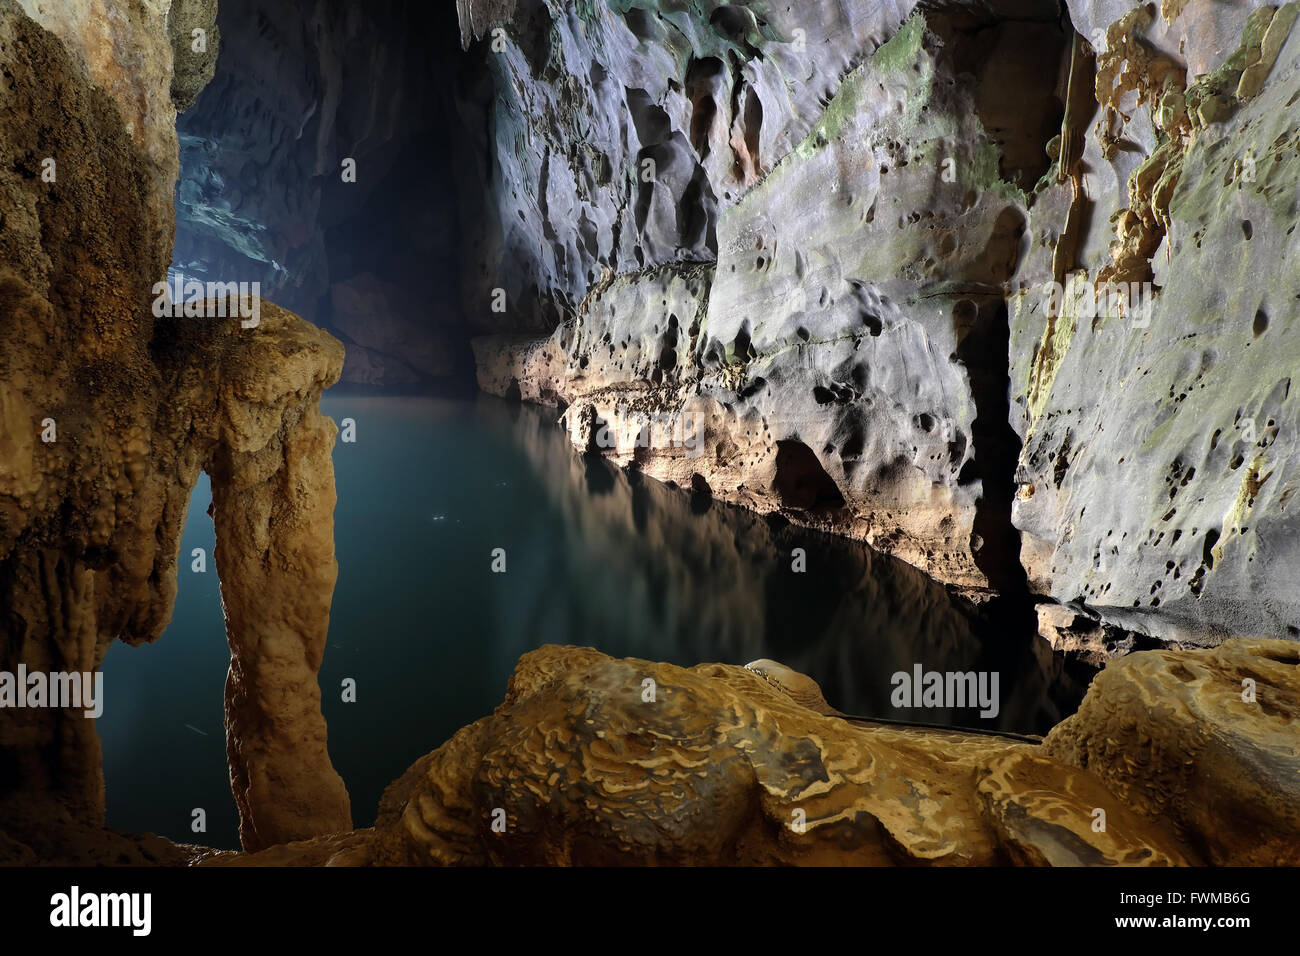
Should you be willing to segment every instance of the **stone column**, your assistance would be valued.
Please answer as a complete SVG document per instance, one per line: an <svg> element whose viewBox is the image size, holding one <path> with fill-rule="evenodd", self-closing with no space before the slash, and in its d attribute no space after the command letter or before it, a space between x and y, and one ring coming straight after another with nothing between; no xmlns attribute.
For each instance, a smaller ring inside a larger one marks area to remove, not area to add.
<svg viewBox="0 0 1300 956"><path fill-rule="evenodd" d="M290 410L278 432L257 452L218 449L211 469L216 546L215 553L232 659L226 685L227 743L232 789L238 807L242 843L246 851L351 828L350 801L343 782L330 763L317 676L327 637L331 599L337 575L333 535L333 511L336 499L331 452L337 428L311 404Z"/></svg>

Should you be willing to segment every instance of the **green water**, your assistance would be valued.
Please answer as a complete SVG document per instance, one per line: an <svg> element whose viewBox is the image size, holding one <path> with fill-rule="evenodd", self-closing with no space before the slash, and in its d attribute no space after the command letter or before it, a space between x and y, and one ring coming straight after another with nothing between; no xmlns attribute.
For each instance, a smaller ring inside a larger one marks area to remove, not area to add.
<svg viewBox="0 0 1300 956"><path fill-rule="evenodd" d="M333 450L338 494L335 529L339 574L321 680L332 760L349 788L356 826L370 825L382 790L418 758L497 706L519 655L544 643L588 644L611 654L690 664L775 658L816 677L833 704L852 713L1040 732L1075 707L1083 686L1026 633L1008 634L1006 623L977 616L916 570L853 542L801 530L577 456L554 421L556 412L481 397L476 400L331 396L322 403L326 415L356 420L356 441ZM106 707L98 725L103 747L109 826L225 848L237 848L237 823L225 761L223 698L227 662L206 477L194 493L183 538L179 593L173 621L153 647L113 646L104 664ZM890 674L919 662L931 669L995 669L1001 672L1001 709L996 721L980 720L975 711L912 711L890 707ZM190 830L195 807L206 810L206 833ZM190 570L195 547L207 554L206 574ZM496 547L506 549L506 573L490 570ZM807 572L791 570L794 548L806 551ZM344 679L356 680L356 702L342 701Z"/></svg>

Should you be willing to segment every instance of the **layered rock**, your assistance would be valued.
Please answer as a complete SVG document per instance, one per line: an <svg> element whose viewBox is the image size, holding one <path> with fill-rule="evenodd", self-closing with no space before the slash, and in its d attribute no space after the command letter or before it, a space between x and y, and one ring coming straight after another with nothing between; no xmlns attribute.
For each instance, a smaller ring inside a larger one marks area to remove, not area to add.
<svg viewBox="0 0 1300 956"><path fill-rule="evenodd" d="M1300 861L1300 738L1295 731L1300 717L1300 648L1291 642L1232 640L1211 651L1172 651L1137 653L1107 667L1094 682L1079 711L1056 727L1047 737L1043 749L1052 758L1086 768L1142 820L1165 825L1207 863L1215 865L1296 866Z"/></svg>
<svg viewBox="0 0 1300 956"><path fill-rule="evenodd" d="M414 763L384 794L375 827L288 843L254 853L217 852L165 843L102 838L95 844L156 862L213 866L602 865L1296 865L1300 862L1300 747L1291 728L1300 714L1300 655L1292 642L1233 640L1214 649L1141 651L1107 665L1077 714L1060 723L1039 745L969 733L854 722L831 715L815 681L766 661L747 668L715 664L684 668L635 659L614 659L587 648L545 646L522 657L497 710Z"/></svg>
<svg viewBox="0 0 1300 956"><path fill-rule="evenodd" d="M0 272L0 450L0 670L86 673L97 670L112 640L141 644L159 638L172 615L182 524L200 469L213 476L220 573L232 656L227 709L232 768L244 839L250 848L349 827L347 792L329 764L316 682L334 579L331 448L335 428L316 411L320 393L340 377L341 343L270 303L261 303L260 321L244 328L232 302L220 302L220 318L155 318L152 284L166 275L173 219L158 196L169 196L175 175L174 139L170 166L163 155L173 112L155 98L169 89L171 52L162 21L118 16L107 26L81 23L82 7L45 3L40 10L67 40L27 17L12 0L0 0L0 52L8 85L0 116L0 207L5 215ZM43 859L42 842L63 824L91 831L103 825L104 793L98 739L82 709L4 709L0 722L0 827ZM99 28L117 30L114 46L103 47ZM55 158L54 175L42 177L45 156ZM105 706L114 707L112 685L104 689Z"/></svg>
<svg viewBox="0 0 1300 956"><path fill-rule="evenodd" d="M375 829L212 862L262 866L288 863L469 865L506 864L1096 865L1297 864L1300 829L1296 783L1300 749L1290 728L1300 706L1300 655L1285 641L1232 641L1214 650L1140 652L1108 665L1077 714L1056 727L1040 746L955 732L851 723L797 703L812 682L790 674L772 682L750 669L718 664L681 668L634 659L615 660L589 649L547 646L522 657L499 708L412 766L386 793ZM1258 697L1248 704L1241 696L1244 678L1254 679Z"/></svg>

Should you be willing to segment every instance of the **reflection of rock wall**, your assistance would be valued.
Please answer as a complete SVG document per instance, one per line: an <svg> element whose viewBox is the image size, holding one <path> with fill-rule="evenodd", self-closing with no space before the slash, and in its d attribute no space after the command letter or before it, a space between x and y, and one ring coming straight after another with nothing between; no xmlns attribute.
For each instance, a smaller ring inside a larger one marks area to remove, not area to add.
<svg viewBox="0 0 1300 956"><path fill-rule="evenodd" d="M489 217L467 292L472 304L504 289L514 323L475 345L481 388L570 406L567 421L580 448L611 424L615 459L678 483L703 482L719 497L863 538L953 585L1085 602L1111 626L1174 640L1208 641L1232 634L1295 637L1300 608L1286 581L1296 563L1295 470L1300 424L1289 380L1298 352L1293 260L1300 174L1294 118L1300 48L1296 6L1186 4L1070 3L1074 32L1058 27L1058 9L1028 4L983 13L965 5L804 4L792 11L711 3L686 11L647 0L556 17L544 3L465 3L458 6L466 42L501 26L506 49L472 46L493 77L496 107L485 113ZM1080 318L1074 305L1048 320L1044 282L1153 281L1156 294L1148 328L1119 313ZM637 421L618 420L620 406L704 420L705 455L691 460L662 440L636 449ZM540 316L558 324L553 335L518 336Z"/></svg>
<svg viewBox="0 0 1300 956"><path fill-rule="evenodd" d="M593 594L621 594L620 615L637 624L628 631L654 638L640 642L601 632L602 646L619 655L651 656L685 666L709 659L737 664L771 655L818 679L834 705L847 712L960 723L973 719L970 712L897 710L890 705L890 675L919 663L932 670L1000 670L1003 697L996 727L1044 731L1074 709L1084 690L1055 659L1029 667L1023 645L979 611L909 565L854 541L809 530L642 478L635 469L623 471L596 456L579 457L557 434L549 413L525 406L503 406L492 401L479 412L513 416L516 442L534 460L533 475L542 482L580 543L559 550L549 567L512 574L512 600L491 613L518 616L518 626L500 629L559 642L595 632L608 617L577 605L537 620L532 588L563 594L573 580L591 582ZM646 588L628 586L643 579L647 568L657 570ZM793 570L795 548L803 549L804 571ZM536 645L523 639L509 656L524 654Z"/></svg>
<svg viewBox="0 0 1300 956"><path fill-rule="evenodd" d="M320 393L340 376L340 343L269 303L263 303L260 326L242 330L237 319L153 318L151 286L167 269L173 218L158 198L170 196L176 156L163 157L174 113L153 99L169 89L171 51L161 22L115 17L93 29L115 29L106 48L97 33L57 32L85 12L82 5L41 4L56 32L24 16L12 0L0 0L0 58L7 84L0 125L0 328L0 668L6 671L94 671L115 638L137 645L158 639L171 617L183 520L200 469L210 471L217 500L218 553L233 661L227 704L232 762L249 847L348 827L348 797L327 759L316 681L334 578L330 449L334 429L315 412ZM104 788L95 726L77 709L4 709L0 714L0 830L41 858L59 820L92 828L103 824ZM44 180L40 157L57 159L57 176ZM103 706L116 706L110 685Z"/></svg>

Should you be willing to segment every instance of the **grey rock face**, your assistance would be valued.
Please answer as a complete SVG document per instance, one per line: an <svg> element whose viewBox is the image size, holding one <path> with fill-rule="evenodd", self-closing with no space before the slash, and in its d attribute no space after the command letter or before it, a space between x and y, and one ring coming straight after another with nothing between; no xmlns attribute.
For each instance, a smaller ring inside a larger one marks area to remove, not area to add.
<svg viewBox="0 0 1300 956"><path fill-rule="evenodd" d="M488 211L465 290L466 307L505 333L474 345L483 388L563 405L573 442L666 479L860 537L966 590L1028 591L1082 608L1107 627L1174 640L1206 641L1228 634L1297 637L1296 437L1295 228L1300 192L1294 105L1300 90L1295 8L1172 2L1159 9L1121 2L1070 3L1073 33L1047 5L942 6L908 19L912 6L807 3L794 10L710 4L695 12L659 4L460 4L463 40L487 65L492 83L461 107L469 115L491 100L479 178ZM1046 317L1044 283L1151 282L1149 325L1130 313ZM667 415L699 422L702 455L654 424ZM493 290L505 290L506 312L488 314Z"/></svg>
<svg viewBox="0 0 1300 956"><path fill-rule="evenodd" d="M637 138L603 152L604 161L627 174L597 190L568 189L562 216L549 201L526 210L534 149L498 157L509 235L519 250L500 260L539 288L554 287L560 309L592 280L591 291L549 342L512 357L508 339L479 344L480 379L487 388L573 404L565 418L578 444L590 444L599 421L614 437L609 452L663 478L704 485L721 497L862 537L953 584L980 591L1000 582L999 556L1016 553L1007 516L984 507L986 482L1009 485L1014 449L1006 422L1006 347L989 349L1005 326L1003 291L1021 256L1028 203L1024 191L1048 166L1042 145L1059 123L1060 63L1067 36L1046 12L1003 23L971 13L914 15L893 32L890 11L876 11L877 40L855 11L850 31L836 29L840 8L819 5L779 22L775 38L730 50L706 71L701 54L673 52L676 76L650 89L652 110L637 86L621 105L595 99L591 114ZM607 76L634 82L647 56L700 38L701 24L669 30L678 19L640 11L621 24L601 17L607 43L639 30L648 37L599 63ZM643 423L626 408L698 421L705 455L638 443ZM571 243L565 255L551 256L567 229L612 207L611 242ZM665 165L680 175L645 184L634 175L650 143L680 143L683 153ZM513 70L511 84L543 98L554 90L544 74L533 79L521 52L501 54L494 70ZM1011 75L1034 77L1042 89L1014 118L998 103ZM682 196L700 176L710 187L688 194L712 198L698 209L704 244L685 242ZM577 133L548 125L552 114L582 120L556 107L526 114L538 137L561 141ZM718 96L742 76L755 105ZM558 261L590 263L585 276L550 270ZM731 14L720 6L708 20L717 29ZM745 116L762 119L753 136L745 133ZM497 130L525 114L506 111Z"/></svg>
<svg viewBox="0 0 1300 956"><path fill-rule="evenodd" d="M349 347L347 381L400 385L437 378L410 358L459 347L469 357L457 295L457 214L450 144L459 139L450 115L452 69L444 53L458 50L449 11L440 18L422 5L389 0L343 6L323 0L292 0L274 4L221 0L222 50L211 86L180 119L181 181L176 196L178 225L174 269L203 281L260 281L262 293L340 336ZM355 315L334 312L333 288L368 274L402 287L408 299L424 298L419 307L377 317L382 327L353 338ZM170 26L188 51L188 23L208 7L174 7ZM178 68L186 67L188 52L177 53ZM181 70L172 83L185 85L187 74ZM355 176L343 164L353 160Z"/></svg>
<svg viewBox="0 0 1300 956"><path fill-rule="evenodd" d="M1015 426L1024 439L1014 520L1024 534L1024 564L1037 591L1089 604L1115 623L1170 639L1201 640L1232 635L1299 636L1300 491L1300 408L1293 382L1300 364L1300 289L1297 214L1300 210L1300 158L1295 103L1300 97L1300 32L1292 28L1258 96L1236 104L1234 114L1189 135L1179 177L1168 204L1169 228L1150 260L1157 293L1147 316L1061 316L1049 334L1037 291L1020 297L1012 337ZM1097 183L1094 223L1127 203L1106 188L1114 173L1104 164L1084 180L1091 196ZM1087 251L1078 263L1095 279L1101 262Z"/></svg>
<svg viewBox="0 0 1300 956"><path fill-rule="evenodd" d="M460 5L464 33L480 37L492 86L471 108L491 112L491 137L473 194L487 195L485 229L471 253L465 294L467 310L493 324L488 302L495 287L507 290L512 314L494 322L496 329L547 328L569 316L606 268L620 274L670 262L715 257L717 218L805 137L844 77L908 16L913 3L767 5L703 4L699 10L668 4L547 3L527 0L506 7L467 0Z"/></svg>

